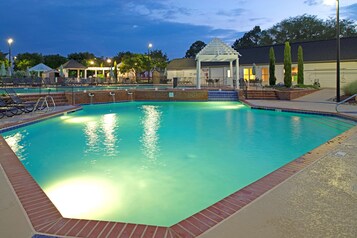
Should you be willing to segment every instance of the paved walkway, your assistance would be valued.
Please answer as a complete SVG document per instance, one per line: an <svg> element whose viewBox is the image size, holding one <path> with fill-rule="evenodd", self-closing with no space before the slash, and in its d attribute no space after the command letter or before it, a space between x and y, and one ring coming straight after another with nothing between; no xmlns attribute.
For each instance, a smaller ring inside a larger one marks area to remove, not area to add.
<svg viewBox="0 0 357 238"><path fill-rule="evenodd" d="M326 237L357 237L357 125L354 128L344 133L343 139L331 150L323 151L319 160L302 171L276 187L209 231L201 235L200 238L231 238L242 237L246 238L255 237L273 238ZM330 99L336 95L331 90L327 89L290 101L246 100L251 104L256 106L296 109L329 112L335 112L335 103ZM346 105L344 109L346 115L357 118L357 105Z"/></svg>
<svg viewBox="0 0 357 238"><path fill-rule="evenodd" d="M249 104L260 107L273 108L291 109L313 111L319 111L323 112L336 113L336 103L331 99L335 97L335 93L330 89L323 89L313 93L290 101L274 100L246 100ZM355 104L343 104L338 107L338 110L344 115L351 117L357 117L357 103Z"/></svg>

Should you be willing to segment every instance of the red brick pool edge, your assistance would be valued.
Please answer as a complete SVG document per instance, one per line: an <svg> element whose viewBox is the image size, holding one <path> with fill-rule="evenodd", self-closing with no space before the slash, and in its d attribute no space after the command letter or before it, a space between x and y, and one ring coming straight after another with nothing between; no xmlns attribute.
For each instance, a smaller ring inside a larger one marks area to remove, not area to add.
<svg viewBox="0 0 357 238"><path fill-rule="evenodd" d="M6 142L0 135L0 163L24 210L36 233L57 236L86 237L144 237L142 238L196 237L212 228L243 208L262 195L300 171L324 156L329 151L346 139L354 129L351 129L336 137L326 143L298 158L251 184L219 201L207 208L170 227L164 227L125 223L75 219L64 218L35 181L22 164Z"/></svg>

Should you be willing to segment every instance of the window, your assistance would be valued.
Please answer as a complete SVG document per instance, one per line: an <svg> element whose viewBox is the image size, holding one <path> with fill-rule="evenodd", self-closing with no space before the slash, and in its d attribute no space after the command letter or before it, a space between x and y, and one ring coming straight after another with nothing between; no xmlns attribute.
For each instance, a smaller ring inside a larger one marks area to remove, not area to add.
<svg viewBox="0 0 357 238"><path fill-rule="evenodd" d="M255 77L252 72L252 68L244 68L243 72L244 76L244 80L254 80L255 78Z"/></svg>
<svg viewBox="0 0 357 238"><path fill-rule="evenodd" d="M262 81L264 82L268 82L269 80L269 68L265 67L263 67L262 70Z"/></svg>
<svg viewBox="0 0 357 238"><path fill-rule="evenodd" d="M292 80L293 82L297 82L297 77L298 73L297 75L298 71L297 67L292 67Z"/></svg>

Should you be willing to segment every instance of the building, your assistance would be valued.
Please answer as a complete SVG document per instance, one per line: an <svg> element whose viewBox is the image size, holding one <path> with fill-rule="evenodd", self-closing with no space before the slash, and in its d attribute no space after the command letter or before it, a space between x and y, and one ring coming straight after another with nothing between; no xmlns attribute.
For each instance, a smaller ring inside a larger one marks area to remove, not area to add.
<svg viewBox="0 0 357 238"><path fill-rule="evenodd" d="M179 78L179 83L194 85L198 88L200 88L201 84L210 86L219 85L224 85L233 87L233 82L239 79L239 75L235 72L239 72L239 53L229 46L224 43L219 39L215 38L208 44L196 55L196 59L185 58L181 59L175 59L170 62L167 67L167 79Z"/></svg>
<svg viewBox="0 0 357 238"><path fill-rule="evenodd" d="M336 39L331 40L325 40L301 42L291 44L292 67L292 78L293 84L297 84L297 75L298 47L301 45L303 49L304 67L304 85L310 85L318 81L321 87L330 88L336 88L336 57L337 59ZM263 84L268 85L269 83L269 51L272 46L274 48L276 63L275 75L277 79L277 83L284 81L284 71L283 67L284 55L284 44L279 44L279 45L256 47L244 49L240 49L239 52L242 56L240 58L240 77L246 79L246 80L258 78L262 80ZM357 80L357 37L340 38L340 51L341 67L340 74L342 87L348 83ZM252 74L254 63L256 66L256 75Z"/></svg>
<svg viewBox="0 0 357 238"><path fill-rule="evenodd" d="M291 44L292 65L292 78L293 84L297 84L297 61L298 47L301 45L303 49L304 67L304 85L310 85L318 82L322 87L329 88L336 88L336 39L331 40L325 40L301 42ZM269 85L269 51L272 46L274 49L276 61L275 75L277 79L277 83L283 83L284 75L283 63L284 57L284 44L277 44L279 45L256 47L248 48L239 50L239 78L243 78L246 80L253 80L257 78L262 80L263 85ZM341 64L340 71L341 85L342 87L348 83L357 80L357 37L349 37L347 38L341 38L340 45L340 56ZM168 80L177 77L185 81L189 81L195 84L195 78L197 77L196 60L183 58L184 59L175 59L170 62L167 67L167 74ZM226 83L230 72L230 65L226 62L214 62L202 62L201 75L201 79L203 82L217 79L222 84ZM253 75L253 64L257 65L255 75Z"/></svg>

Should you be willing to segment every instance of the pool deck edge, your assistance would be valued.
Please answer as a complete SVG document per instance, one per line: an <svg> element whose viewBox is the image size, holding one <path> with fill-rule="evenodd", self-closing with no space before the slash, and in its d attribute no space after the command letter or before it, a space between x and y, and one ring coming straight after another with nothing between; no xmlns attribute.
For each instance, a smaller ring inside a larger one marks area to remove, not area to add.
<svg viewBox="0 0 357 238"><path fill-rule="evenodd" d="M143 237L204 237L212 231L234 217L238 213L246 209L260 199L322 158L328 153L333 150L352 135L357 134L357 125L351 129L339 135L313 150L294 160L282 167L251 184L232 194L209 207L170 227L160 227L132 224L84 220L63 218L54 206L48 203L49 200L29 174L22 170L26 170L7 144L4 139L0 136L0 165L4 170L8 179L22 204L23 209L27 212L28 217L36 234L41 234L68 237L66 236L77 237L135 237L140 234ZM33 195L33 189L42 195ZM43 120L47 118L41 118L38 120ZM30 121L25 123L34 123Z"/></svg>

